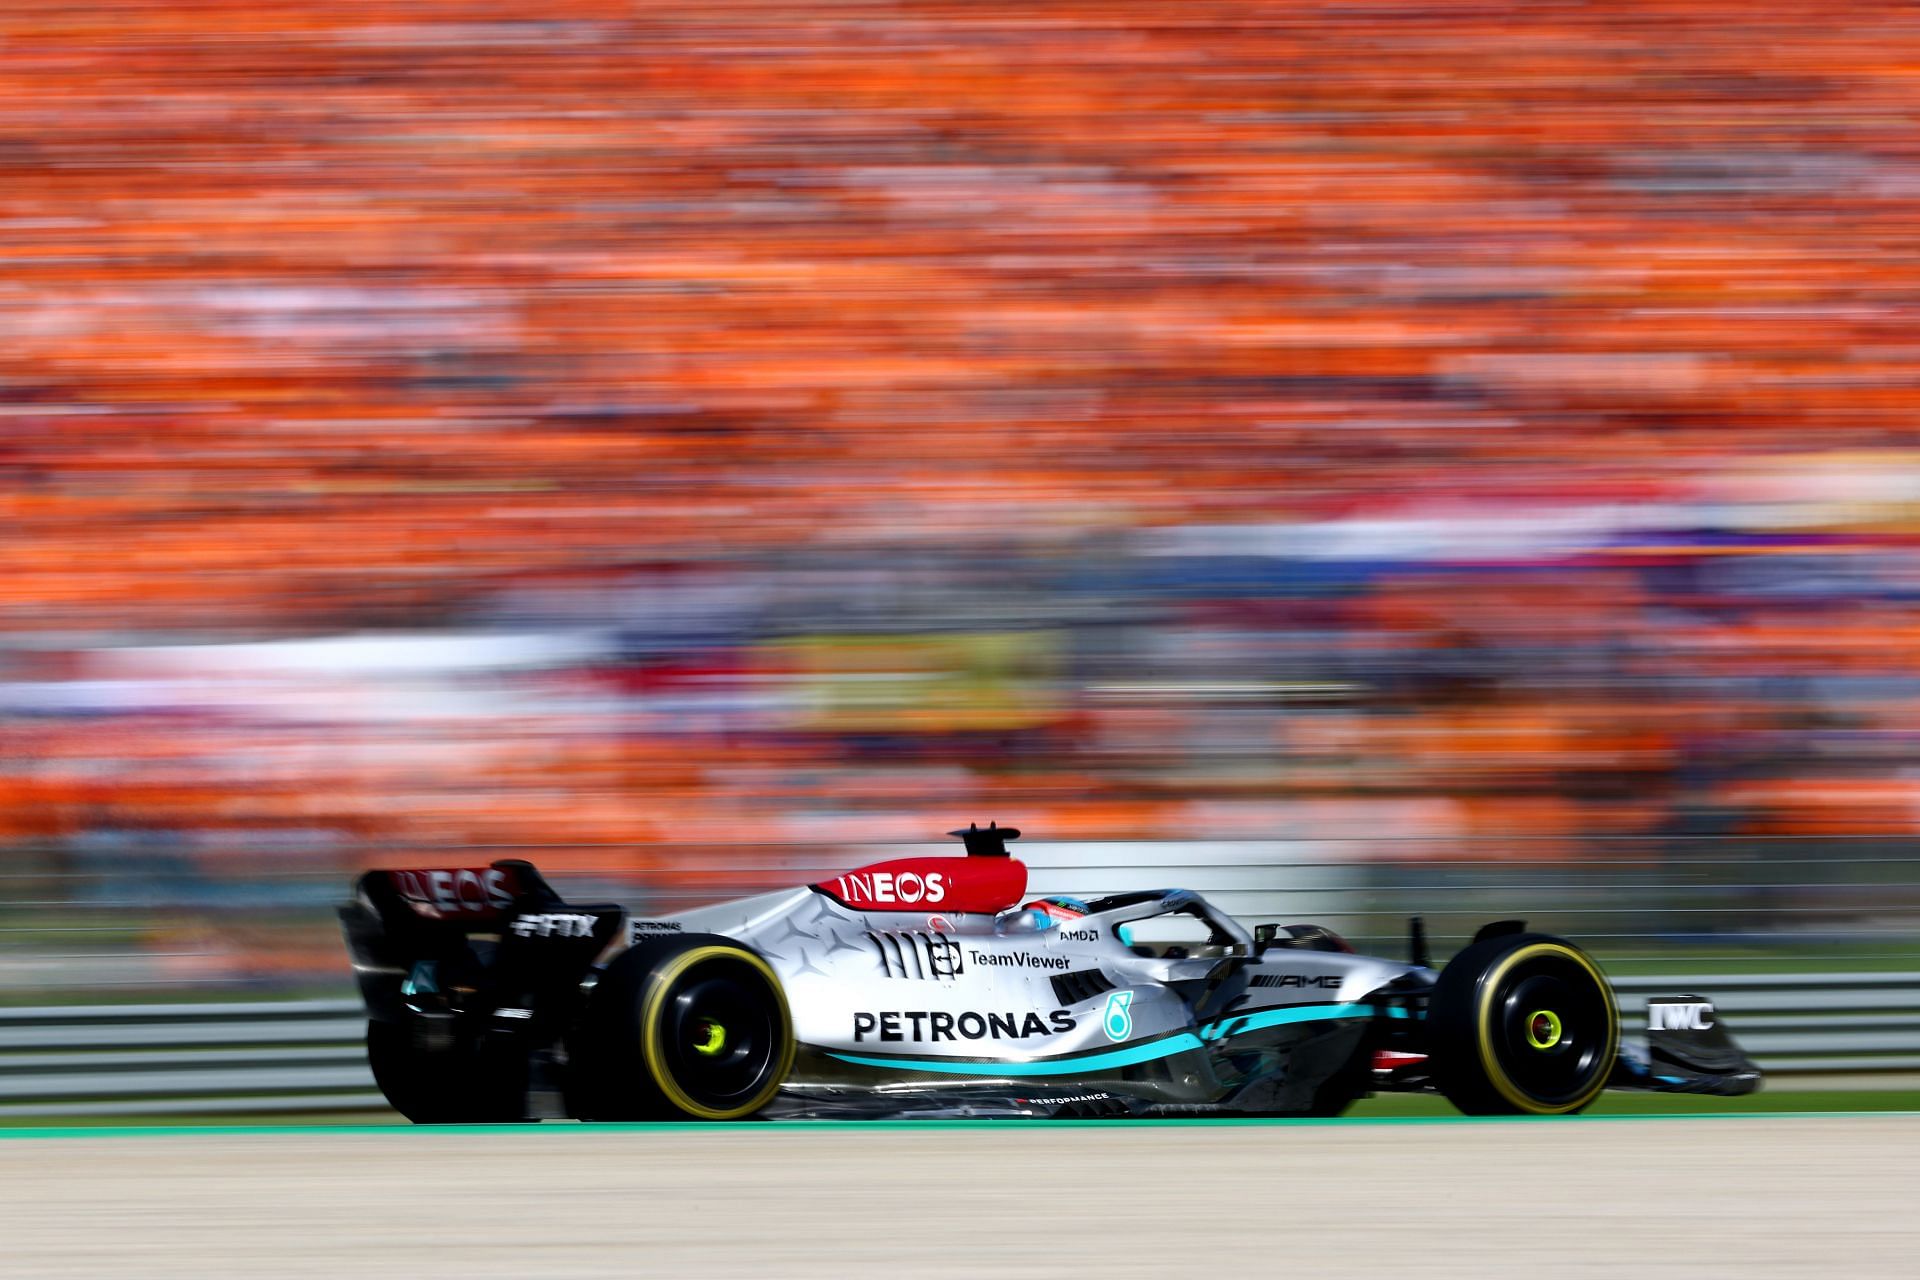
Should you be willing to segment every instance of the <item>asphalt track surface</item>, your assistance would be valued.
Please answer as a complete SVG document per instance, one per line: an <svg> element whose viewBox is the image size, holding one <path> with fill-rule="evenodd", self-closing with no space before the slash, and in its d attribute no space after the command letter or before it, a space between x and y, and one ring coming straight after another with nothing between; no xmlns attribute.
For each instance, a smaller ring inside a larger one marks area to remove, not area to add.
<svg viewBox="0 0 1920 1280"><path fill-rule="evenodd" d="M831 1277L859 1275L1006 1277L1373 1276L1910 1277L1920 1273L1920 1113L1866 1115L1251 1123L544 1126L509 1129L284 1129L63 1133L0 1137L0 1274L24 1276L560 1276Z"/></svg>

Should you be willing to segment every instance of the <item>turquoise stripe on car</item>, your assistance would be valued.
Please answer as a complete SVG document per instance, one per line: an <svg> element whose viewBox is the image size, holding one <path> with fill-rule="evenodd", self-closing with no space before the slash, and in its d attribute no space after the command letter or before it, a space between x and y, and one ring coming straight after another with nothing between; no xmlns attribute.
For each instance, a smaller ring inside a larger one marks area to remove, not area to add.
<svg viewBox="0 0 1920 1280"><path fill-rule="evenodd" d="M827 1055L846 1063L898 1070L998 1077L1065 1075L1132 1065L1203 1047L1205 1042L1276 1025L1373 1016L1376 1007L1365 1004L1334 1004L1260 1010L1202 1025L1196 1032L1182 1032L1157 1040L1110 1051L1082 1056L1048 1058L1029 1061L981 1062L915 1058L870 1057L829 1050ZM1390 1007L1388 1015L1405 1011Z"/></svg>

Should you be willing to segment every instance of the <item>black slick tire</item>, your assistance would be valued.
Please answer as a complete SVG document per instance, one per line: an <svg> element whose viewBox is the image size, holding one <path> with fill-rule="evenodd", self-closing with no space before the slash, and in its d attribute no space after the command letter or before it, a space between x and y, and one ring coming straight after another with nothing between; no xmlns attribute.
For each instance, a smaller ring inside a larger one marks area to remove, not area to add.
<svg viewBox="0 0 1920 1280"><path fill-rule="evenodd" d="M1472 1115L1566 1115L1586 1108L1604 1089L1618 1053L1620 1029L1614 994L1595 962L1563 939L1540 934L1508 934L1471 944L1446 965L1432 990L1426 1019L1434 1081L1460 1111Z"/></svg>
<svg viewBox="0 0 1920 1280"><path fill-rule="evenodd" d="M512 1049L490 1049L468 1045L437 1052L420 1049L415 1043L412 1026L402 1022L370 1021L367 1030L368 1059L376 1084L395 1111L416 1124L509 1123L523 1122L529 1068L524 1054Z"/></svg>
<svg viewBox="0 0 1920 1280"><path fill-rule="evenodd" d="M594 990L583 1031L572 1046L576 1072L573 1109L583 1119L617 1121L677 1119L732 1120L747 1118L767 1106L792 1070L796 1049L792 1018L777 975L757 953L719 935L688 934L641 942L613 959Z"/></svg>

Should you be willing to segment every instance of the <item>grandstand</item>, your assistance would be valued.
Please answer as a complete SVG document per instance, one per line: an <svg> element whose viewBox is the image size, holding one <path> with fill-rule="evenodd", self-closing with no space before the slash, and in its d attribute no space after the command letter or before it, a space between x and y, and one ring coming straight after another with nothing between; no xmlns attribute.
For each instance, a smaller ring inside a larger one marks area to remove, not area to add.
<svg viewBox="0 0 1920 1280"><path fill-rule="evenodd" d="M43 0L0 11L0 746L0 829L17 881L149 959L142 980L314 981L344 963L322 932L262 929L248 912L307 909L353 866L469 847L563 846L542 861L678 896L736 892L765 874L767 845L922 839L976 814L1069 840L1307 836L1348 841L1355 858L1479 853L1565 863L1629 840L1907 834L1920 822L1911 745L1920 728L1919 153L1912 7L1686 0L1606 4L733 3L685 8L554 0L526 19L477 0L129 1L109 18Z"/></svg>

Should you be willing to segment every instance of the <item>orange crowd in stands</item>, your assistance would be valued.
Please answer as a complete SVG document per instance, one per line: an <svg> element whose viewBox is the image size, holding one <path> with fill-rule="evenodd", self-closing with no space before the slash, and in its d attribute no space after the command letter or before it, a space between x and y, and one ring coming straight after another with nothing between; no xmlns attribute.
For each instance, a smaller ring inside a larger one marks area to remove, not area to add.
<svg viewBox="0 0 1920 1280"><path fill-rule="evenodd" d="M0 838L58 859L101 831L178 834L207 875L247 875L268 832L324 833L329 866L462 846L563 848L551 859L696 896L769 876L767 850L836 839L919 840L975 816L1062 838L1303 837L1349 840L1356 856L1593 857L1596 839L1887 834L1920 825L1920 790L1901 758L1920 725L1920 15L1909 5L1650 0L1609 4L761 2L692 6L553 0L522 17L480 0L129 0L108 10L17 0L0 15L0 681L42 701L0 715ZM363 714L305 715L150 679L115 650L382 633L572 628L625 638L598 657L508 677L512 706L439 712L411 685L354 686ZM691 633L661 633L651 583L728 592L723 618ZM888 656L898 633L1017 637L983 657ZM718 670L659 696L648 673L698 659Z"/></svg>

